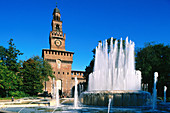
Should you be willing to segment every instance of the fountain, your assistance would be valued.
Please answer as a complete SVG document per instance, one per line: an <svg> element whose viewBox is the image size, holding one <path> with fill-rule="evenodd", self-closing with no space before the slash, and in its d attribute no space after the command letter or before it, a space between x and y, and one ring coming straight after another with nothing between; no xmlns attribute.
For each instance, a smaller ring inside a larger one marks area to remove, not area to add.
<svg viewBox="0 0 170 113"><path fill-rule="evenodd" d="M75 78L75 85L74 98L74 108L77 108L78 106L78 94L77 87L78 81L76 76Z"/></svg>
<svg viewBox="0 0 170 113"><path fill-rule="evenodd" d="M109 99L108 109L108 113L110 113L110 109L111 103L111 99Z"/></svg>
<svg viewBox="0 0 170 113"><path fill-rule="evenodd" d="M164 86L164 103L166 103L166 92L167 88L168 87Z"/></svg>
<svg viewBox="0 0 170 113"><path fill-rule="evenodd" d="M19 113L25 108L27 107L25 106L21 109L20 110L18 113ZM35 101L28 103L30 104L34 102Z"/></svg>
<svg viewBox="0 0 170 113"><path fill-rule="evenodd" d="M147 105L150 100L150 93L145 91L141 91L141 72L135 70L135 66L134 49L135 44L132 41L128 42L128 36L126 39L125 48L123 48L123 42L121 37L120 43L120 47L118 47L118 41L116 40L113 48L113 38L111 38L110 48L108 54L108 46L107 39L102 45L101 41L96 48L95 58L94 71L89 75L88 92L85 92L81 94L81 102L86 105L92 105L107 106L109 98L113 99L112 100L113 106L143 106Z"/></svg>
<svg viewBox="0 0 170 113"><path fill-rule="evenodd" d="M58 110L59 105L60 107L59 98L59 92L57 82L56 83L56 88L55 86L56 92L55 94L54 92L55 96L55 100L52 100L52 103L56 108L51 112L54 113L57 108ZM50 104L51 106L51 101Z"/></svg>
<svg viewBox="0 0 170 113"><path fill-rule="evenodd" d="M56 94L55 96L55 78L53 78L52 87L53 93L52 94L52 98L55 98Z"/></svg>
<svg viewBox="0 0 170 113"><path fill-rule="evenodd" d="M158 74L158 72L155 72L154 75L154 82L153 95L153 109L157 108L156 107L157 99L157 91L156 86Z"/></svg>
<svg viewBox="0 0 170 113"><path fill-rule="evenodd" d="M57 85L57 81L56 80L56 84L55 86L55 82L53 78L53 98L50 102L50 106L52 106L59 107L60 103L59 102L59 90Z"/></svg>
<svg viewBox="0 0 170 113"><path fill-rule="evenodd" d="M132 41L128 42L128 38L126 39L125 50L123 47L122 38L120 43L120 47L118 47L118 41L115 41L113 48L113 37L111 40L111 45L109 48L109 52L108 54L107 40L103 46L100 42L98 48L96 48L96 55L95 62L94 71L89 77L89 83L88 92L81 93L80 100L85 105L78 106L77 102L78 98L77 93L78 95L77 84L77 78L75 78L75 82L74 107L72 98L63 100L59 106L59 101L58 88L55 79L53 79L53 97L55 98L50 101L50 106L42 105L44 106L39 106L39 104L29 106L29 104L22 103L20 102L21 105L18 105L18 103L14 103L13 105L8 105L8 103L2 103L6 106L1 106L0 112L8 111L17 112L29 112L33 113L42 112L53 112L51 113L60 112L74 112L78 113L87 112L115 112L123 113L126 112L130 113L135 112L155 112L155 105L153 111L152 106L147 106L150 102L151 98L150 93L145 91L141 91L141 72L135 70L134 59L134 44ZM157 106L156 112L169 112L169 102L161 104ZM156 92L156 83L154 82L154 92ZM41 99L38 99L36 103L41 103ZM155 73L156 81L158 73ZM156 97L156 93L154 93L154 97ZM3 108L8 106L8 109ZM79 85L80 91L81 87ZM166 90L163 92L166 93ZM143 107L136 107L141 106ZM49 102L44 102L47 103Z"/></svg>
<svg viewBox="0 0 170 113"><path fill-rule="evenodd" d="M57 84L57 81L56 84L56 107L60 106L59 105L59 92Z"/></svg>

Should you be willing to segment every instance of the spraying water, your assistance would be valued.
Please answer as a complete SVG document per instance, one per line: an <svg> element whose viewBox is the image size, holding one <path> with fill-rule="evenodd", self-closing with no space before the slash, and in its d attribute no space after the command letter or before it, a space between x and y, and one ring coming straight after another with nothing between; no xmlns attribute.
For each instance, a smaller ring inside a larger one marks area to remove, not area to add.
<svg viewBox="0 0 170 113"><path fill-rule="evenodd" d="M54 87L54 90L56 90L56 93L53 93L57 95L55 95L56 101L56 107L53 111L52 113L54 113L56 109L60 106L59 97L59 92L57 84L57 81L56 83L56 87Z"/></svg>
<svg viewBox="0 0 170 113"><path fill-rule="evenodd" d="M78 81L76 76L75 78L75 85L74 98L74 107L77 108L78 106L78 94L77 87Z"/></svg>
<svg viewBox="0 0 170 113"><path fill-rule="evenodd" d="M17 113L20 113L23 109L27 107L26 105L25 107L21 108L19 112ZM32 102L28 103L30 104L34 102L33 100Z"/></svg>
<svg viewBox="0 0 170 113"><path fill-rule="evenodd" d="M164 101L166 104L166 92L167 88L168 87L164 86Z"/></svg>
<svg viewBox="0 0 170 113"><path fill-rule="evenodd" d="M140 90L141 88L141 72L135 70L134 46L135 46L134 42L130 41L129 43L128 41L128 37L126 38L125 49L123 47L123 42L121 37L120 43L120 47L118 47L118 42L116 39L113 48L113 38L111 38L110 49L109 54L108 51L108 44L106 39L105 43L104 41L102 45L101 41L96 48L95 58L94 69L93 74L92 72L89 76L89 80L88 89L89 91L100 90Z"/></svg>
<svg viewBox="0 0 170 113"><path fill-rule="evenodd" d="M54 99L56 95L55 92L55 78L53 78L53 85L52 83L53 89L52 88L53 91L53 97Z"/></svg>
<svg viewBox="0 0 170 113"><path fill-rule="evenodd" d="M56 107L60 106L59 105L59 92L57 84L57 81L56 84Z"/></svg>
<svg viewBox="0 0 170 113"><path fill-rule="evenodd" d="M111 101L111 97L109 100L108 109L108 113L110 112Z"/></svg>
<svg viewBox="0 0 170 113"><path fill-rule="evenodd" d="M156 83L157 83L158 72L155 72L154 75L154 82L153 95L153 109L157 108L156 107L157 95Z"/></svg>

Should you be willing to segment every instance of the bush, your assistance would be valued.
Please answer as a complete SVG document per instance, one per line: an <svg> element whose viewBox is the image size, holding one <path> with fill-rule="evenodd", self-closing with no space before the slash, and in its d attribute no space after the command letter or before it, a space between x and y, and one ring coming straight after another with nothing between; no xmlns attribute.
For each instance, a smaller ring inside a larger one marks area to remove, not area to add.
<svg viewBox="0 0 170 113"><path fill-rule="evenodd" d="M28 97L29 95L22 91L18 91L12 92L13 91L9 92L10 97L11 96L18 97Z"/></svg>

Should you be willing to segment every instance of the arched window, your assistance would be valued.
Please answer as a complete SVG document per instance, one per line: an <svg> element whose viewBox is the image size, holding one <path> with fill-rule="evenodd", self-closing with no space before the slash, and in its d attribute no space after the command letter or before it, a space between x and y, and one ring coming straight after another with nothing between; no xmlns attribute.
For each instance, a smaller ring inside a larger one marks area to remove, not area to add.
<svg viewBox="0 0 170 113"><path fill-rule="evenodd" d="M58 15L56 18L57 21L60 21L60 17Z"/></svg>
<svg viewBox="0 0 170 113"><path fill-rule="evenodd" d="M57 23L56 27L56 31L60 31L59 25Z"/></svg>
<svg viewBox="0 0 170 113"><path fill-rule="evenodd" d="M60 69L61 67L61 60L59 58L56 62L57 64L57 68Z"/></svg>

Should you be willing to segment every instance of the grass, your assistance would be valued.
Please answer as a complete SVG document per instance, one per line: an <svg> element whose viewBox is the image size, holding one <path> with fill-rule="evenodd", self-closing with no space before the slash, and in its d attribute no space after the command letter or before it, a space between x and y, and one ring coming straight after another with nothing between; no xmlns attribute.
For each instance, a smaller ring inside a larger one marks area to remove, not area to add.
<svg viewBox="0 0 170 113"><path fill-rule="evenodd" d="M3 100L11 100L12 96L8 97L3 97L5 98L0 97L0 101ZM20 99L26 97L39 97L37 96L25 96L23 97L14 97L14 100Z"/></svg>
<svg viewBox="0 0 170 113"><path fill-rule="evenodd" d="M0 98L0 100L11 100L11 97L3 97L5 98ZM23 98L25 97L14 97L14 99L18 99Z"/></svg>

